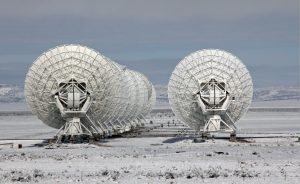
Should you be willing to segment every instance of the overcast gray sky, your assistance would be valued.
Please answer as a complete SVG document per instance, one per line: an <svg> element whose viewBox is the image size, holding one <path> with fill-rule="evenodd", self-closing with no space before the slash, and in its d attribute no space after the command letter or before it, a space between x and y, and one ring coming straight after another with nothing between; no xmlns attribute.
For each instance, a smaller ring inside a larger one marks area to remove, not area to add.
<svg viewBox="0 0 300 184"><path fill-rule="evenodd" d="M147 1L141 0L111 0L107 1L93 0L5 0L0 0L0 83L23 85L26 73L33 61L43 52L60 44L77 43L91 47L117 62L144 73L154 84L167 84L172 71L178 62L184 57L190 53L200 49L211 48L219 48L230 52L239 57L247 66L250 71L254 81L255 87L270 86L276 86L299 85L299 0L251 0L247 1L235 0L151 0Z"/></svg>

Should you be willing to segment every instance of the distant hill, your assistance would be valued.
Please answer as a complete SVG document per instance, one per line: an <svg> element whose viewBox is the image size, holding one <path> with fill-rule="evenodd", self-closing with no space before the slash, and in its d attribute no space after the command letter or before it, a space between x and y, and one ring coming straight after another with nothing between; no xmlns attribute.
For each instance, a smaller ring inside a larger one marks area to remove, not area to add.
<svg viewBox="0 0 300 184"><path fill-rule="evenodd" d="M23 88L20 87L15 85L1 84L0 85L0 103L4 103L21 102L25 102L24 96L24 92Z"/></svg>
<svg viewBox="0 0 300 184"><path fill-rule="evenodd" d="M265 101L284 100L299 100L300 98L300 87L296 87L293 86L289 87L277 87L259 88L254 90L253 99L253 101Z"/></svg>

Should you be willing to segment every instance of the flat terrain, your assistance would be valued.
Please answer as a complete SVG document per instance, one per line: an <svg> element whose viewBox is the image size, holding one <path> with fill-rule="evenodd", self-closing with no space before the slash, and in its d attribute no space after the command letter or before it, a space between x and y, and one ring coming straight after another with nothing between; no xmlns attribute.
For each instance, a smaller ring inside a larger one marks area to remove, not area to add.
<svg viewBox="0 0 300 184"><path fill-rule="evenodd" d="M291 134L300 133L300 112L248 112L237 124L239 134L253 133L264 134L269 134L273 133L282 134ZM44 124L34 116L30 115L17 116L13 116L0 116L0 139L43 139L52 138L56 134L57 130L50 127ZM157 113L151 115L148 120L147 119L148 124L151 119L153 121L153 125L146 124L146 126L157 126L158 128L154 130L155 135L164 134L164 132L176 134L181 130L187 128L172 115L169 113ZM162 123L165 127L161 128L160 127ZM169 127L167 126L169 121Z"/></svg>
<svg viewBox="0 0 300 184"><path fill-rule="evenodd" d="M239 129L238 137L245 137L239 142L230 142L226 139L221 139L217 133L214 138L202 143L194 143L193 139L184 134L178 134L179 137L168 137L168 134L176 134L187 127L174 118L171 114L165 113L151 114L149 121L153 121L153 124L147 124L146 127L155 127L148 135L134 138L121 138L107 139L95 144L85 144L36 147L34 144L41 143L42 139L51 138L55 134L56 130L49 128L33 116L0 116L0 145L0 183L78 183L185 183L245 183L249 184L268 183L300 183L300 142L297 142L300 131L300 112L249 112L237 125ZM22 144L24 148L18 149L16 144ZM165 137L150 137L154 135L162 135Z"/></svg>
<svg viewBox="0 0 300 184"><path fill-rule="evenodd" d="M210 140L204 143L193 143L191 139L164 137L158 137L154 138L123 138L111 139L96 145L80 144L82 145L62 145L59 147L27 147L35 142L29 141L17 141L25 146L21 149L4 147L0 150L0 183L13 183L17 182L40 183L72 183L76 182L81 183L234 183L238 184L243 183L299 183L300 179L300 143L294 138L282 138L248 139L248 143L229 142L228 140Z"/></svg>

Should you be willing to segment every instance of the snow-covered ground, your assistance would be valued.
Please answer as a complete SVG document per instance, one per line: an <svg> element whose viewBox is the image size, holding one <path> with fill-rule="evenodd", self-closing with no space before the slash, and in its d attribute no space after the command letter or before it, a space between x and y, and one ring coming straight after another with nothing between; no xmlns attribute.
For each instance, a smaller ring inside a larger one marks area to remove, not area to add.
<svg viewBox="0 0 300 184"><path fill-rule="evenodd" d="M15 183L19 182L34 183L99 183L234 183L238 184L243 183L293 183L297 184L300 180L300 143L296 142L300 132L300 112L249 112L237 125L239 129L238 137L248 137L244 142L230 142L226 139L218 139L218 135L212 140L202 143L193 143L191 138L181 137L152 137L120 138L108 139L96 144L64 145L57 147L33 147L37 143L42 143L41 139L52 138L56 130L48 127L33 116L0 116L0 139L8 139L0 141L0 183ZM166 124L174 119L170 114L152 114L151 119L156 124L164 124L164 130L159 128L155 131L170 131L174 130L174 125L166 128ZM16 144L22 144L24 148L18 149ZM185 127L178 124L175 128L180 129Z"/></svg>
<svg viewBox="0 0 300 184"><path fill-rule="evenodd" d="M239 184L243 183L252 184L256 183L280 184L285 183L294 184L298 184L300 180L300 143L294 138L252 139L248 139L249 143L230 142L227 140L210 140L204 143L193 143L191 139L164 137L158 137L154 138L124 138L110 139L99 144L63 145L59 147L27 147L25 146L21 149L5 147L0 148L0 183L15 183L19 182L52 184L53 183L84 183L88 184L95 183L210 183L230 183Z"/></svg>
<svg viewBox="0 0 300 184"><path fill-rule="evenodd" d="M286 134L291 134L300 133L300 112L248 112L237 124L238 129L238 133L243 134L251 133L252 134L256 133L261 134L269 134L273 133ZM23 115L21 116L0 116L0 139L44 139L51 138L56 134L57 130L47 126L39 120L34 116L30 115ZM176 133L180 130L186 128L186 126L184 126L173 116L169 113L152 113L150 119L148 119L148 123L151 120L153 121L153 126L164 124L163 128L154 129L158 132L161 131L172 132ZM176 126L172 124L173 120L178 124ZM167 126L168 122L170 123L170 127ZM148 124L146 124L146 126L151 126Z"/></svg>
<svg viewBox="0 0 300 184"><path fill-rule="evenodd" d="M27 103L25 102L18 102L2 103L0 101L0 111L30 111L30 109Z"/></svg>
<svg viewBox="0 0 300 184"><path fill-rule="evenodd" d="M0 134L0 139L42 139L54 137L53 136L58 131L46 125L39 120L34 116L30 115L31 116L24 115L26 116L0 116L0 127L1 125Z"/></svg>
<svg viewBox="0 0 300 184"><path fill-rule="evenodd" d="M170 111L155 110L159 111L150 115L148 120L154 123L146 126L156 126L148 135L135 138L120 138L108 139L96 144L64 145L57 147L37 147L33 144L41 143L43 139L52 138L57 131L45 125L34 116L25 113L18 116L10 115L0 116L0 165L0 183L41 183L45 184L60 183L180 183L234 183L238 184L243 183L251 184L266 183L270 184L293 183L300 184L300 143L296 142L300 132L300 112L294 111L279 112L281 111L248 112L245 116L237 125L239 129L237 137L248 137L244 142L230 142L226 139L219 139L221 135L216 134L214 140L209 140L204 143L193 143L192 139L183 136L179 137L159 137L159 135L167 135L176 134L187 128L174 117ZM295 89L290 89L289 97L282 96L283 91L271 89L272 92L260 91L261 95L271 100L254 101L251 107L300 107L299 100ZM29 109L25 102L21 100L7 100L6 95L0 104L0 111L28 111ZM158 102L155 109L169 108L165 95L162 91L158 96ZM17 144L22 144L24 148L18 149ZM277 96L280 100L275 100L272 96ZM4 94L11 94L7 89Z"/></svg>

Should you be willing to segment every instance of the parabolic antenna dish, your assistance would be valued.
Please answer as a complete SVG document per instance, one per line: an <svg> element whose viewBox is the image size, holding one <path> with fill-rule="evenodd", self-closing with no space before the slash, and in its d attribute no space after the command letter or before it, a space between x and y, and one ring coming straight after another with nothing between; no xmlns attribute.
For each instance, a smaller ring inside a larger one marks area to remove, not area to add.
<svg viewBox="0 0 300 184"><path fill-rule="evenodd" d="M150 112L143 109L135 107L139 105L152 108L152 98L155 98L155 92L146 90L153 87L146 77L141 77L139 73L128 69L112 61L94 50L84 46L78 45L63 45L49 50L41 55L32 65L27 74L25 82L25 97L34 114L47 125L59 129L58 135L62 135L71 137L84 134L91 135L98 137L115 134L122 133L142 124L146 115ZM143 98L150 95L151 99ZM148 81L145 84L144 80Z"/></svg>
<svg viewBox="0 0 300 184"><path fill-rule="evenodd" d="M235 133L236 129L235 123L245 114L252 100L253 86L251 77L245 65L235 56L223 50L208 49L195 52L187 56L177 65L170 78L168 88L168 94L170 105L174 113L179 119L198 132L217 132L221 131Z"/></svg>

